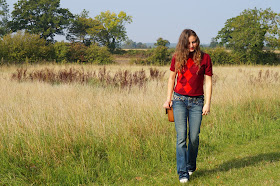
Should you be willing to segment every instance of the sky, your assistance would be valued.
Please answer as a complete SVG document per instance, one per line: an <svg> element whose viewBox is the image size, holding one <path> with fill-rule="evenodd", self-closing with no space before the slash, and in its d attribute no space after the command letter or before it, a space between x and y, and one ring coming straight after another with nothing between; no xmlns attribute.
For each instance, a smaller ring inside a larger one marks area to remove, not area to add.
<svg viewBox="0 0 280 186"><path fill-rule="evenodd" d="M158 38L161 37L167 40L171 43L177 43L179 37L182 31L186 28L193 29L199 37L202 44L209 44L212 38L217 36L219 30L223 28L227 20L240 14L243 10L256 8L261 9L271 8L275 13L280 13L280 0L196 0L198 1L190 0L136 0L138 1L130 0L60 0L60 8L67 8L74 14L80 14L84 9L89 11L89 16L93 18L97 15L108 10L117 13L123 11L127 13L127 15L132 16L132 24L125 24L128 38L136 42L149 43L155 43ZM10 13L13 9L13 4L18 2L18 0L6 0L9 5ZM57 40L65 40L65 36L61 37L56 37Z"/></svg>

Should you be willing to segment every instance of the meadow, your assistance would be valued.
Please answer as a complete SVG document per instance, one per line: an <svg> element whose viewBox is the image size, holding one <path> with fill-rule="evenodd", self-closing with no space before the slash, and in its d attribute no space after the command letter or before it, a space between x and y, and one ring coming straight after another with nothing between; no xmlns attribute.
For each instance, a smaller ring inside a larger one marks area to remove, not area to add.
<svg viewBox="0 0 280 186"><path fill-rule="evenodd" d="M0 66L0 162L0 185L180 185L176 171L175 149L176 137L174 123L169 122L162 106L166 98L167 84L169 66L106 65L106 72L112 76L101 76L103 66L70 64L60 65L26 65L21 66L30 74L19 80L20 66ZM189 185L280 185L280 66L214 66L212 107L210 115L203 117L200 140L197 170L190 178ZM44 81L51 77L39 80L33 77L40 77L36 73L44 69L49 69L54 72L76 69L87 77L91 74L94 78L87 81ZM119 77L123 75L126 69L130 76L144 79L142 84L137 81L133 81L127 86L115 82L112 77ZM162 76L151 77L151 68L157 69ZM103 82L100 77L107 77ZM139 76L143 71L146 75Z"/></svg>

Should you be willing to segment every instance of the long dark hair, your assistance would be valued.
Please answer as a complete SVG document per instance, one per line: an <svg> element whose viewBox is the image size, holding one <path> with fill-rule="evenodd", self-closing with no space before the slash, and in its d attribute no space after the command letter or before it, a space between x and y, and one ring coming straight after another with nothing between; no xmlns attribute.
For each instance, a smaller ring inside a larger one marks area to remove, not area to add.
<svg viewBox="0 0 280 186"><path fill-rule="evenodd" d="M189 38L190 36L194 36L196 39L197 46L195 48L193 54L193 59L195 64L200 68L200 64L202 56L202 53L200 49L200 42L199 38L195 32L193 30L189 29L184 29L181 34L175 50L176 60L175 71L177 72L178 70L182 71L182 70L185 65L185 64L190 56L189 45Z"/></svg>

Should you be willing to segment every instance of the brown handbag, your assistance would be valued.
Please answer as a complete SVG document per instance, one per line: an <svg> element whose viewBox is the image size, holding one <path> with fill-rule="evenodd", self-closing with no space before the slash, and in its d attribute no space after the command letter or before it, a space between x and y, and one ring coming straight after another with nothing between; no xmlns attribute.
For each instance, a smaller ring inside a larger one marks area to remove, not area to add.
<svg viewBox="0 0 280 186"><path fill-rule="evenodd" d="M174 122L173 108L172 106L170 109L166 109L166 114L168 114L168 119L170 122Z"/></svg>

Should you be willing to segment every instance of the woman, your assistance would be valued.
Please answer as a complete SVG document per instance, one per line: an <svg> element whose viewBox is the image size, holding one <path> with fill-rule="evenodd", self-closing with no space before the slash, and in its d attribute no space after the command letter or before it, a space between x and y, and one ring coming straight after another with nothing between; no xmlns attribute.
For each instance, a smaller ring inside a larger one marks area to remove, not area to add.
<svg viewBox="0 0 280 186"><path fill-rule="evenodd" d="M207 115L210 111L210 106L212 90L212 65L210 57L208 54L201 52L200 47L200 41L196 33L190 29L184 29L180 36L176 47L175 54L172 59L170 70L171 70L168 82L168 86L167 99L163 106L168 109L172 106L174 114L175 125L177 136L176 150L177 168L177 172L181 183L185 183L189 180L189 176L196 170L196 160L198 152L200 127L202 118L202 115ZM203 89L204 77L206 86L205 93L205 105L204 102L204 93ZM176 77L177 81L175 88L174 87ZM187 126L189 130L188 136L187 136ZM171 99L174 90L173 101ZM187 147L186 140L188 138L188 145Z"/></svg>

